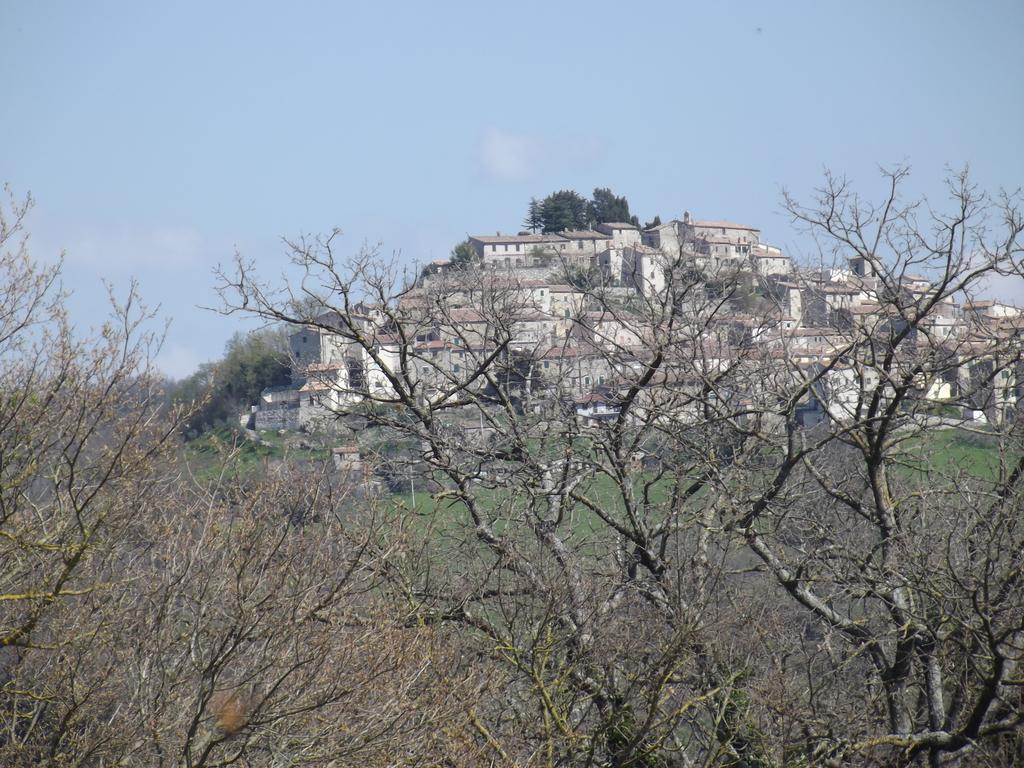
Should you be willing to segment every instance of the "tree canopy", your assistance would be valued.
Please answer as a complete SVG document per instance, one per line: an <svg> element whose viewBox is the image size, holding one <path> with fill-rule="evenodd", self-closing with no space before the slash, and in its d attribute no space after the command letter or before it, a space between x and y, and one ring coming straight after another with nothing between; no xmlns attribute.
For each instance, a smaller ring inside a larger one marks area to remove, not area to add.
<svg viewBox="0 0 1024 768"><path fill-rule="evenodd" d="M530 231L532 233L536 233L539 229L543 229L544 225L542 214L542 204L534 196L530 201L527 214L522 224L523 228Z"/></svg>
<svg viewBox="0 0 1024 768"><path fill-rule="evenodd" d="M574 230L587 229L591 224L589 205L586 199L573 190L560 190L546 197L540 204L540 219L543 232L548 233L566 230Z"/></svg>
<svg viewBox="0 0 1024 768"><path fill-rule="evenodd" d="M616 196L610 188L594 188L592 197L589 201L574 190L560 190L549 195L539 202L536 198L531 198L526 217L523 222L523 227L535 233L539 229L546 233L590 228L597 224L609 222L623 222L639 225L639 219L631 214L628 201L625 196Z"/></svg>
<svg viewBox="0 0 1024 768"><path fill-rule="evenodd" d="M639 222L638 218L630 213L629 203L625 196L617 196L608 188L595 188L589 206L591 221L595 224L615 222L631 223L638 226Z"/></svg>
<svg viewBox="0 0 1024 768"><path fill-rule="evenodd" d="M468 238L453 246L449 256L450 264L455 267L471 264L476 258L476 253Z"/></svg>
<svg viewBox="0 0 1024 768"><path fill-rule="evenodd" d="M195 413L189 426L190 434L200 433L217 424L234 421L246 406L256 403L264 389L289 383L290 370L285 333L279 329L268 328L247 334L237 333L227 342L224 358L218 362L202 364L196 372L179 383L174 398L179 402L203 402L202 407Z"/></svg>

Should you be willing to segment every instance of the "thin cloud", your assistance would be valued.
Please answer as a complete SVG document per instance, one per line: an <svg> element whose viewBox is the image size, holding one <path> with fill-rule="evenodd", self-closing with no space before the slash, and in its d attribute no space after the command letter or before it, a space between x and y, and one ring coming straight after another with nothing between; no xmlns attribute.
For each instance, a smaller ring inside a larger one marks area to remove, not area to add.
<svg viewBox="0 0 1024 768"><path fill-rule="evenodd" d="M72 233L64 242L68 263L82 266L102 268L106 271L133 272L140 269L178 272L191 269L216 259L216 251L197 230L188 227L162 226L144 228L128 226Z"/></svg>
<svg viewBox="0 0 1024 768"><path fill-rule="evenodd" d="M479 160L485 175L494 180L503 181L515 181L527 179L534 175L540 167L545 153L542 141L536 137L517 135L492 128L485 133L479 146Z"/></svg>
<svg viewBox="0 0 1024 768"><path fill-rule="evenodd" d="M559 171L576 170L593 164L604 153L600 140L592 136L548 138L536 135L519 134L492 127L485 131L478 145L478 161L484 177L494 181L522 181L535 177L543 171Z"/></svg>

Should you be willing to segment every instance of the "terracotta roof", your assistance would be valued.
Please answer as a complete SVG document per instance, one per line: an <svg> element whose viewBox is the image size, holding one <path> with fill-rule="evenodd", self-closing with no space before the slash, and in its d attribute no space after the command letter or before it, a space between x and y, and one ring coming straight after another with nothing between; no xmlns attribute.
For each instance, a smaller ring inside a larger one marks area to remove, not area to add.
<svg viewBox="0 0 1024 768"><path fill-rule="evenodd" d="M828 281L810 281L806 287L814 290L818 290L830 294L838 294L853 295L861 293L860 289L851 287L843 283Z"/></svg>
<svg viewBox="0 0 1024 768"><path fill-rule="evenodd" d="M690 220L689 225L694 227L709 228L717 228L738 229L759 232L760 228L735 223L726 221L712 220Z"/></svg>
<svg viewBox="0 0 1024 768"><path fill-rule="evenodd" d="M789 350L790 355L796 357L819 356L823 356L834 353L836 349L827 345L826 344L809 344L796 349Z"/></svg>
<svg viewBox="0 0 1024 768"><path fill-rule="evenodd" d="M429 341L416 343L414 346L415 349L440 349L446 347L446 342L442 340L431 340Z"/></svg>
<svg viewBox="0 0 1024 768"><path fill-rule="evenodd" d="M602 240L610 239L610 235L592 230L583 230L577 231L565 230L557 234L567 239L573 239L577 240L581 239Z"/></svg>
<svg viewBox="0 0 1024 768"><path fill-rule="evenodd" d="M308 372L326 372L339 370L340 366L336 364L321 362L317 362L315 363L311 363L304 368Z"/></svg>
<svg viewBox="0 0 1024 768"><path fill-rule="evenodd" d="M504 244L527 243L534 244L548 242L557 242L561 240L558 234L553 233L549 234L506 235L499 234L494 236L477 235L469 237L470 240L474 240L486 244Z"/></svg>
<svg viewBox="0 0 1024 768"><path fill-rule="evenodd" d="M670 221L651 227L644 230L644 232L653 232L661 230L667 228L674 228L674 222Z"/></svg>

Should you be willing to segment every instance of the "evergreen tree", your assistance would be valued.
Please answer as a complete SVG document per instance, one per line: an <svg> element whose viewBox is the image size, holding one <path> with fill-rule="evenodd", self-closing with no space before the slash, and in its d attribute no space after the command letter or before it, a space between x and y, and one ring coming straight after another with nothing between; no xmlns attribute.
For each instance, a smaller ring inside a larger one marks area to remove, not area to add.
<svg viewBox="0 0 1024 768"><path fill-rule="evenodd" d="M628 199L624 196L617 196L608 188L594 188L593 196L589 206L591 214L591 219L594 224L609 222L620 222L633 223L636 218L630 214Z"/></svg>
<svg viewBox="0 0 1024 768"><path fill-rule="evenodd" d="M653 227L660 226L662 222L660 216L656 215L652 221L648 222L643 225L643 229L649 229Z"/></svg>
<svg viewBox="0 0 1024 768"><path fill-rule="evenodd" d="M451 266L456 267L468 265L474 262L477 258L477 254L470 241L467 239L454 246L450 253L449 259Z"/></svg>
<svg viewBox="0 0 1024 768"><path fill-rule="evenodd" d="M532 196L528 208L528 213L522 224L523 228L530 231L532 233L536 233L539 229L543 229L544 224L542 216L542 203Z"/></svg>
<svg viewBox="0 0 1024 768"><path fill-rule="evenodd" d="M195 373L177 384L173 400L181 402L205 401L202 408L194 415L190 431L193 435L223 423L236 425L239 414L250 405L257 403L264 388L290 383L291 376L286 332L279 328L268 328L246 334L236 333L227 343L225 356L219 363L202 363Z"/></svg>
<svg viewBox="0 0 1024 768"><path fill-rule="evenodd" d="M540 215L542 223L542 231L546 233L567 230L577 230L589 228L591 222L588 202L576 192L571 190L561 190L546 197L540 204Z"/></svg>

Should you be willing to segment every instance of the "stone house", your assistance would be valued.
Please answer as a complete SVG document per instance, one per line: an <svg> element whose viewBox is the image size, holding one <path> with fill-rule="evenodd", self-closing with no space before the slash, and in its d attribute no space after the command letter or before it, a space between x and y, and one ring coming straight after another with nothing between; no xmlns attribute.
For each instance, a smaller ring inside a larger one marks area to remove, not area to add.
<svg viewBox="0 0 1024 768"><path fill-rule="evenodd" d="M576 268L589 268L598 252L612 245L614 237L613 233L590 230L574 231L566 230L559 233L503 235L488 236L480 235L470 236L469 240L476 254L486 269L500 269L509 270L535 267L539 268L548 267L557 270L563 263Z"/></svg>
<svg viewBox="0 0 1024 768"><path fill-rule="evenodd" d="M586 345L577 344L572 346L567 345L551 347L538 357L537 369L546 387L561 397L574 398L591 393L594 389L610 382L613 373L611 365L603 353Z"/></svg>
<svg viewBox="0 0 1024 768"><path fill-rule="evenodd" d="M634 224L621 222L610 222L598 224L593 228L598 232L607 235L611 237L611 247L616 248L630 247L640 245L642 241L642 237L638 227Z"/></svg>
<svg viewBox="0 0 1024 768"><path fill-rule="evenodd" d="M755 244L750 248L749 257L754 271L758 274L766 277L772 275L789 275L793 271L791 259L787 256L778 247L762 244Z"/></svg>
<svg viewBox="0 0 1024 768"><path fill-rule="evenodd" d="M568 247L566 241L556 234L530 234L504 235L498 233L493 236L478 235L470 236L469 241L480 261L486 269L512 269L542 265L538 262L543 256L556 257Z"/></svg>

